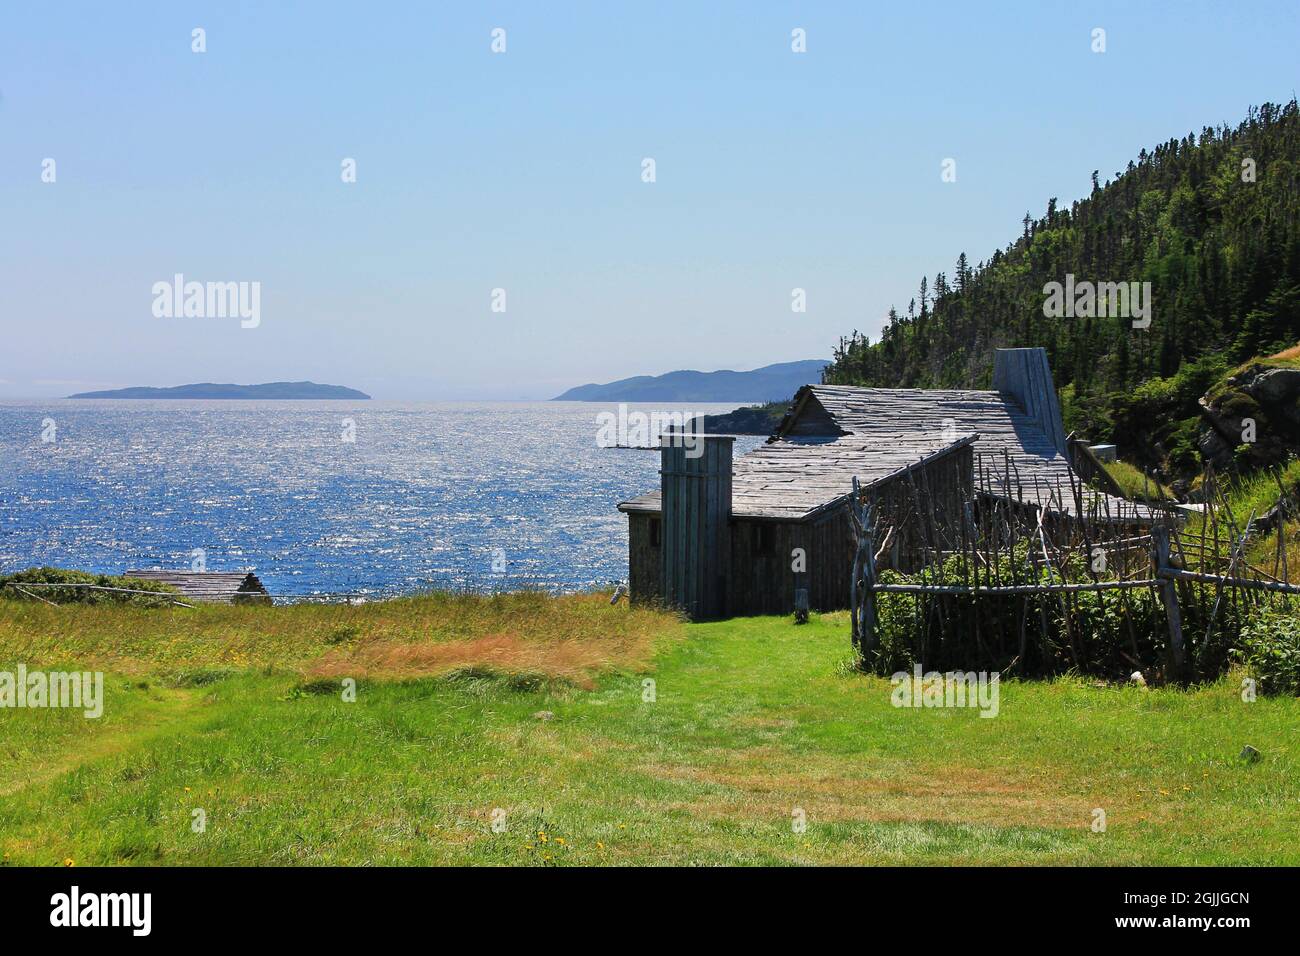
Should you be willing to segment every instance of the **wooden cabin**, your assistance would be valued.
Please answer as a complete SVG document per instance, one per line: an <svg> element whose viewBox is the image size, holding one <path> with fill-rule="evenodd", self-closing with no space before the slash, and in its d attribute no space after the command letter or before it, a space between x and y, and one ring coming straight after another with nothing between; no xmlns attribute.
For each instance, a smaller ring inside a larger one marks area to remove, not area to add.
<svg viewBox="0 0 1300 956"><path fill-rule="evenodd" d="M1043 349L997 350L992 390L927 390L808 385L799 390L787 415L765 445L733 461L729 436L666 436L662 439L660 488L619 504L629 521L629 586L633 602L656 601L683 609L692 619L792 612L797 589L805 589L812 610L833 610L848 607L854 547L848 504L855 476L896 530L882 566L913 571L923 546L910 515L928 506L935 515L961 515L976 482L1004 497L1068 517L1073 508L1069 448L1046 355ZM692 457L684 437L690 437L703 454ZM1133 503L1124 501L1125 514L1135 515Z"/></svg>
<svg viewBox="0 0 1300 956"><path fill-rule="evenodd" d="M152 569L142 569L123 572L128 577L160 582L174 587L185 597L197 601L213 603L272 603L271 595L252 571L226 572L198 572L182 570Z"/></svg>

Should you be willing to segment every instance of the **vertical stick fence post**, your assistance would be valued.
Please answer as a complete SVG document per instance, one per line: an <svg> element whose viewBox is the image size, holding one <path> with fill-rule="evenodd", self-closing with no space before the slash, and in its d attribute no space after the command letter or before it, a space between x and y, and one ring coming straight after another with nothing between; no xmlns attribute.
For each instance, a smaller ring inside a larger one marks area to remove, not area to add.
<svg viewBox="0 0 1300 956"><path fill-rule="evenodd" d="M1171 570L1169 529L1164 525L1158 524L1152 527L1152 538L1155 563L1155 577L1162 580L1160 587L1161 597L1166 610L1170 633L1170 647L1174 677L1180 681L1186 679L1186 660L1176 582L1172 577L1165 577L1163 572Z"/></svg>

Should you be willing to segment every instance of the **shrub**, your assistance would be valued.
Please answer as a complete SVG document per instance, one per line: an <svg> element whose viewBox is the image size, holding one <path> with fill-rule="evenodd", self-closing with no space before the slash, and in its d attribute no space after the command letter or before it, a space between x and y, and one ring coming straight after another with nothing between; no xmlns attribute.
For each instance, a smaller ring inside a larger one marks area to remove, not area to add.
<svg viewBox="0 0 1300 956"><path fill-rule="evenodd" d="M32 600L15 587L9 585L42 585L28 589L30 593L53 603L103 604L110 603L134 603L156 605L160 603L157 599L145 595L93 590L89 587L50 587L44 585L91 585L137 591L144 591L165 595L178 593L174 588L161 582L48 567L38 567L0 577L0 595L9 598Z"/></svg>
<svg viewBox="0 0 1300 956"><path fill-rule="evenodd" d="M1262 693L1295 696L1300 696L1300 607L1292 604L1279 608L1267 608L1255 614L1243 629L1239 648L1234 653L1234 659L1241 664L1257 679Z"/></svg>
<svg viewBox="0 0 1300 956"><path fill-rule="evenodd" d="M1148 588L1063 594L1044 592L1013 595L943 594L920 599L911 594L885 593L878 595L874 648L858 666L880 675L909 670L915 662L934 670L965 669L1011 670L1018 677L1043 677L1072 672L1124 681L1135 668L1163 680L1169 655L1167 611L1156 592ZM1213 612L1217 594L1211 585L1191 584L1179 589L1183 628L1187 644L1187 674L1194 680L1214 680L1228 668L1231 649L1242 647L1241 630L1245 618L1232 605ZM1055 576L1029 562L1028 548L1023 543L1016 545L1014 581L1019 584L1046 584L1054 579L1080 583L1091 580L1082 552L1070 556ZM880 578L884 584L965 584L958 557L911 575L885 571ZM987 573L994 583L1011 584L1013 561L1003 554ZM981 568L981 584L988 580Z"/></svg>

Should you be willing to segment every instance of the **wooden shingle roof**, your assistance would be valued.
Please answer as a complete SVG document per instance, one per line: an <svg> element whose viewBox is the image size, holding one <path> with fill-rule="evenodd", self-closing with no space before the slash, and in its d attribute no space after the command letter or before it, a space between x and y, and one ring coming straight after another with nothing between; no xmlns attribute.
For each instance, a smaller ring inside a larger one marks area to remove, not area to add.
<svg viewBox="0 0 1300 956"><path fill-rule="evenodd" d="M972 443L977 472L983 467L988 485L998 494L1057 512L1074 514L1070 464L1044 425L1026 412L1014 397L999 391L891 389L808 384L799 390L787 414L768 443L734 461L732 512L735 516L795 520L806 518L837 503L849 494L854 476L868 487L923 461ZM1101 512L1141 521L1154 520L1154 509L1089 490L1085 507L1095 503ZM654 490L618 505L623 512L660 512L660 491Z"/></svg>
<svg viewBox="0 0 1300 956"><path fill-rule="evenodd" d="M1013 397L999 391L894 389L823 385L809 385L800 390L790 411L770 441L781 441L784 434L799 430L802 422L832 422L835 428L852 435L879 436L884 426L916 434L927 434L946 427L979 433L974 448L977 471L982 463L992 488L1007 497L1072 515L1077 509L1071 491L1071 466L1044 426L1029 415ZM1090 494L1114 515L1123 514L1152 520L1157 512L1149 507L1088 490ZM1012 472L1007 488L1007 466Z"/></svg>
<svg viewBox="0 0 1300 956"><path fill-rule="evenodd" d="M198 572L182 570L154 569L127 570L124 576L165 583L173 587L189 598L199 601L222 603L230 603L250 601L269 602L271 597L256 575L250 571L227 572Z"/></svg>
<svg viewBox="0 0 1300 956"><path fill-rule="evenodd" d="M770 442L735 460L732 481L732 514L741 517L802 520L839 503L850 494L855 476L866 489L919 464L926 463L975 442L977 436L969 433L945 433L941 430L919 433L885 427L868 434L821 437L799 437ZM656 490L619 504L623 512L660 512L661 492Z"/></svg>

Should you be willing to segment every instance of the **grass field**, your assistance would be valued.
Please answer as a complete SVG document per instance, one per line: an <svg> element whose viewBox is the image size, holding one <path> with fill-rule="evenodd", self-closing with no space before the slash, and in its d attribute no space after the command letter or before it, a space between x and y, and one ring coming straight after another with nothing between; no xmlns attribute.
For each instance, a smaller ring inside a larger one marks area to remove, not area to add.
<svg viewBox="0 0 1300 956"><path fill-rule="evenodd" d="M524 594L507 598L430 597L356 607L145 609L34 605L0 600L0 667L107 669L105 715L97 721L61 710L0 710L0 848L4 865L205 864L1296 864L1300 826L1300 700L1242 701L1232 680L1190 691L1095 686L1071 680L1003 684L998 717L982 719L975 710L894 708L889 681L850 670L846 616L820 616L802 628L773 617L684 626L665 614L609 606L601 595L557 599ZM339 693L345 675L358 679L355 703ZM1106 811L1106 832L1092 832L1095 807ZM793 832L795 808L806 813L807 832ZM1238 757L1245 743L1261 751L1255 763ZM205 832L193 831L196 808L206 815Z"/></svg>

